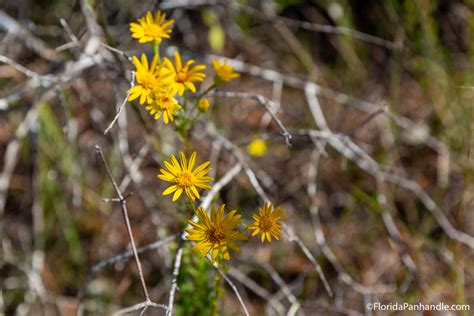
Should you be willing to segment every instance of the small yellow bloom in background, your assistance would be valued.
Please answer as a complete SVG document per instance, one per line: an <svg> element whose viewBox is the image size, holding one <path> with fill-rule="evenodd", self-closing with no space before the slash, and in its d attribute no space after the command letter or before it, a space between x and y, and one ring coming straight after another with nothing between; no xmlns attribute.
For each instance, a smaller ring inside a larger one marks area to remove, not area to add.
<svg viewBox="0 0 474 316"><path fill-rule="evenodd" d="M226 63L228 62L226 61L225 60L222 64L219 60L215 59L212 62L216 76L221 80L225 82L227 82L237 78L241 75L235 72L234 73L234 68Z"/></svg>
<svg viewBox="0 0 474 316"><path fill-rule="evenodd" d="M197 106L200 111L203 112L207 112L209 108L210 104L209 100L206 98L201 98L199 101Z"/></svg>
<svg viewBox="0 0 474 316"><path fill-rule="evenodd" d="M158 88L166 85L169 80L169 74L162 71L163 67L160 65L157 66L157 62L158 60L157 56L154 57L151 64L149 66L148 60L145 54L141 54L141 61L134 55L132 59L134 64L136 68L136 75L135 75L137 83L135 86L130 89L130 94L128 98L129 102L139 98L140 104L152 102L152 95L154 91Z"/></svg>
<svg viewBox="0 0 474 316"><path fill-rule="evenodd" d="M255 138L257 139L253 139L248 145L247 148L247 152L251 155L255 157L260 157L266 154L268 150L267 144L266 144L265 140L259 138Z"/></svg>
<svg viewBox="0 0 474 316"><path fill-rule="evenodd" d="M180 197L183 192L185 192L189 199L193 201L200 198L197 188L210 189L211 185L206 184L214 179L205 175L212 169L208 167L210 163L209 161L202 164L193 170L196 163L196 152L193 152L188 161L182 151L180 154L180 163L173 154L170 159L171 162L166 161L164 162L165 166L168 170L160 169L161 174L158 175L158 178L175 184L167 188L163 193L163 195L174 193L172 200L175 201Z"/></svg>
<svg viewBox="0 0 474 316"><path fill-rule="evenodd" d="M160 43L162 39L170 37L171 29L171 25L175 22L172 20L166 21L166 14L158 10L154 19L152 14L149 10L144 18L138 18L138 23L130 23L130 30L132 34L132 38L138 39L140 43L153 42Z"/></svg>
<svg viewBox="0 0 474 316"><path fill-rule="evenodd" d="M177 111L182 108L175 97L171 90L169 89L159 90L153 94L153 101L146 106L146 110L148 110L151 115L153 115L155 120L158 120L163 113L163 120L166 125L169 121L173 121Z"/></svg>
<svg viewBox="0 0 474 316"><path fill-rule="evenodd" d="M193 82L202 82L205 78L205 73L201 71L207 69L205 65L200 64L190 67L196 62L193 60L188 60L183 66L182 62L181 57L178 51L175 51L174 56L174 60L175 64L173 65L171 61L167 58L164 59L164 64L170 72L173 79L171 86L174 91L182 96L186 88L193 92L197 92Z"/></svg>
<svg viewBox="0 0 474 316"><path fill-rule="evenodd" d="M266 202L263 209L259 207L259 215L255 214L253 215L254 223L247 227L254 230L252 236L258 235L261 231L261 242L263 243L266 238L270 243L272 235L277 241L281 235L281 227L280 222L286 220L287 218L286 216L282 216L285 212L285 210L278 207L274 209L273 205Z"/></svg>
<svg viewBox="0 0 474 316"><path fill-rule="evenodd" d="M193 227L185 230L189 235L185 238L197 242L193 249L203 257L211 251L212 262L216 262L220 252L223 259L230 260L229 249L239 251L239 247L234 242L238 240L246 240L247 236L243 233L236 230L236 227L241 224L241 215L236 215L237 211L233 210L228 213L224 216L225 205L221 205L217 211L213 205L210 211L210 218L202 207L198 207L196 214L199 220L197 223L189 219L188 223Z"/></svg>

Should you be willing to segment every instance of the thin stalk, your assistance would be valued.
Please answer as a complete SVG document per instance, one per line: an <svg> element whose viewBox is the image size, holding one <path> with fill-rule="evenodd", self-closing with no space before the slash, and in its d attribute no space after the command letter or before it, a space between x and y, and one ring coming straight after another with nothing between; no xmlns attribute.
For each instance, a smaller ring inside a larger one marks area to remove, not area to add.
<svg viewBox="0 0 474 316"><path fill-rule="evenodd" d="M159 47L160 43L156 41L154 41L152 45L153 46L153 50L155 54L156 57L157 55L158 63L159 64L161 64L160 54L159 51Z"/></svg>
<svg viewBox="0 0 474 316"><path fill-rule="evenodd" d="M212 304L211 311L211 315L213 316L217 316L219 311L219 301L223 293L222 288L222 278L221 274L217 271L216 270L215 276L215 280L214 289L215 295Z"/></svg>
<svg viewBox="0 0 474 316"><path fill-rule="evenodd" d="M126 205L126 199L121 192L116 182L113 177L109 167L100 147L101 146L96 145L95 147L96 151L106 170L106 172L114 188L119 199L119 203L121 207L126 226L132 249L133 253L136 263L139 274L140 279L143 293L145 297L146 302L150 302L150 298L149 295L144 278L141 263L139 259L138 254L133 235Z"/></svg>

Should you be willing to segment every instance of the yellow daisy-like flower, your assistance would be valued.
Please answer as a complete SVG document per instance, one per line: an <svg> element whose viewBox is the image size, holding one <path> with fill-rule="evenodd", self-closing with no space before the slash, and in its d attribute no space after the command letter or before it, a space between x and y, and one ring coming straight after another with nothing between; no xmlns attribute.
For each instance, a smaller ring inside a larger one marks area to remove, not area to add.
<svg viewBox="0 0 474 316"><path fill-rule="evenodd" d="M158 175L158 178L175 184L167 188L163 193L164 196L174 192L172 200L175 201L180 197L183 192L185 192L189 199L193 201L200 198L197 188L209 189L212 187L206 184L214 179L205 175L212 169L208 167L210 163L209 161L202 164L193 170L196 163L196 152L193 152L188 161L182 151L180 154L180 162L172 155L169 162L165 161L164 164L168 170L160 169L161 174Z"/></svg>
<svg viewBox="0 0 474 316"><path fill-rule="evenodd" d="M165 86L169 80L169 74L163 71L163 65L157 65L158 59L156 54L149 66L148 60L145 54L141 54L141 61L134 55L132 59L136 69L136 78L137 84L129 90L130 94L127 100L132 101L139 98L140 104L152 102L153 93L159 88Z"/></svg>
<svg viewBox="0 0 474 316"><path fill-rule="evenodd" d="M266 144L265 140L257 138L252 140L247 147L247 152L251 155L255 157L260 157L266 154L268 150L267 144Z"/></svg>
<svg viewBox="0 0 474 316"><path fill-rule="evenodd" d="M150 114L154 116L155 120L158 120L163 113L163 120L166 125L169 121L173 121L177 111L182 108L178 102L174 95L169 88L163 90L159 90L154 93L152 102L146 106L146 110L148 110Z"/></svg>
<svg viewBox="0 0 474 316"><path fill-rule="evenodd" d="M182 96L186 88L193 92L197 92L193 82L202 82L205 77L205 73L201 71L205 70L206 66L201 64L196 65L191 68L191 65L196 62L193 60L188 60L183 66L182 62L181 57L178 51L175 51L174 56L174 60L175 64L173 65L169 59L165 58L163 63L169 70L173 79L174 79L171 85L174 91Z"/></svg>
<svg viewBox="0 0 474 316"><path fill-rule="evenodd" d="M238 240L246 240L247 236L243 233L236 230L236 228L241 222L241 215L236 215L237 211L233 210L224 216L225 205L221 205L217 211L213 205L210 211L210 218L202 207L198 207L196 212L199 222L195 222L191 220L187 222L193 227L185 230L189 234L186 238L197 243L192 249L197 252L203 257L211 251L212 262L216 262L220 252L223 259L230 260L229 248L239 252L239 248L234 242Z"/></svg>
<svg viewBox="0 0 474 316"><path fill-rule="evenodd" d="M221 80L225 82L227 82L239 77L241 76L238 73L234 72L234 68L226 63L228 62L226 61L225 60L222 64L219 60L215 59L212 62L216 76Z"/></svg>
<svg viewBox="0 0 474 316"><path fill-rule="evenodd" d="M130 30L132 34L132 38L135 38L139 40L139 43L153 42L160 43L163 38L169 38L171 31L171 26L174 22L174 20L165 21L166 15L160 11L157 12L154 19L152 14L149 10L144 18L138 18L138 23L130 23Z"/></svg>
<svg viewBox="0 0 474 316"><path fill-rule="evenodd" d="M263 209L259 207L259 215L255 214L253 215L254 223L247 227L254 230L252 236L262 233L261 238L262 244L266 238L270 243L272 235L276 240L279 240L279 236L281 236L281 227L280 222L286 220L287 218L286 216L282 216L285 212L285 210L278 207L274 209L273 205L269 203L265 203Z"/></svg>

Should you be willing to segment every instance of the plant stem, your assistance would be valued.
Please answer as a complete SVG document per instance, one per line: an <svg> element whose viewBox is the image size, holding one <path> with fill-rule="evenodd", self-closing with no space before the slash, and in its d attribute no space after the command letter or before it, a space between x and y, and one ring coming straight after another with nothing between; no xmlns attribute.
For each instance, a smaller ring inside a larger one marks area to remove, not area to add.
<svg viewBox="0 0 474 316"><path fill-rule="evenodd" d="M212 303L211 314L212 316L216 316L218 315L219 307L219 301L223 293L222 288L222 277L218 270L217 272L216 270L215 277L215 295Z"/></svg>
<svg viewBox="0 0 474 316"><path fill-rule="evenodd" d="M197 105L201 99L207 95L211 90L216 88L218 85L215 83L214 83L204 91L197 99L195 103L195 105Z"/></svg>
<svg viewBox="0 0 474 316"><path fill-rule="evenodd" d="M159 51L159 45L160 43L156 41L154 41L152 45L153 46L153 50L155 54L156 57L157 55L158 63L161 64L161 63Z"/></svg>

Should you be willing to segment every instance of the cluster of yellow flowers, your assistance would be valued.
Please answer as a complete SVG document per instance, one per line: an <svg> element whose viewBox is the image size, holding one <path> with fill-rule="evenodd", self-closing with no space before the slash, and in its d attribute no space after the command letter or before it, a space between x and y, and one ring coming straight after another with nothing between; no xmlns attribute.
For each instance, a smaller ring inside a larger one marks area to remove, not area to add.
<svg viewBox="0 0 474 316"><path fill-rule="evenodd" d="M225 205L221 205L217 211L213 205L211 208L209 217L202 207L197 207L196 214L199 221L197 222L191 220L187 223L193 227L185 230L188 234L187 239L197 242L193 249L198 252L203 256L211 252L212 261L215 262L220 254L222 259L229 260L229 248L238 251L239 249L235 242L237 240L246 240L247 236L242 231L238 231L237 228L241 223L241 215L238 215L236 210L233 210L224 215ZM173 154L169 161L164 161L165 169L160 169L159 179L172 183L174 184L164 190L163 195L173 194L172 200L177 201L184 191L188 198L192 202L201 197L197 188L208 189L212 187L207 183L214 179L205 175L211 170L209 161L201 164L195 168L196 162L196 152L192 153L188 160L181 151L179 161ZM253 223L246 227L253 230L252 237L261 233L261 243L266 239L270 242L274 239L279 240L282 226L280 222L284 221L287 217L284 216L285 210L278 207L275 208L271 203L265 203L263 208L259 208L259 214L253 214Z"/></svg>
<svg viewBox="0 0 474 316"><path fill-rule="evenodd" d="M239 252L239 248L234 242L238 240L246 240L247 238L243 231L236 230L236 227L241 224L241 215L237 214L237 210L233 210L224 215L225 204L222 204L217 211L213 205L211 208L209 217L206 212L202 207L198 207L196 214L199 220L198 222L190 220L188 222L192 227L185 230L188 234L187 239L195 241L196 245L192 249L204 256L210 252L212 261L216 262L220 255L223 260L230 260L229 248ZM255 214L253 216L254 222L246 227L253 230L252 237L261 233L261 242L264 242L265 238L270 242L272 237L279 241L282 225L279 223L288 217L283 216L285 210L279 208L275 208L269 203L265 203L263 208L259 208L259 215Z"/></svg>
<svg viewBox="0 0 474 316"><path fill-rule="evenodd" d="M172 122L181 110L185 110L187 99L186 93L197 93L196 84L204 81L206 66L202 64L195 64L195 59L184 61L178 51L174 52L173 63L169 58L160 59L159 46L162 40L170 37L173 20L166 20L166 15L158 11L154 18L151 12L147 12L146 16L138 19L138 23L130 23L130 30L133 38L138 39L139 43L151 43L154 51L154 56L150 63L146 54L142 54L140 58L133 56L132 60L136 70L136 84L129 92L129 102L138 99L140 104L146 104L146 108L156 121L163 115L164 123ZM212 89L225 82L238 78L239 74L234 72L234 68L228 65L226 61L212 60L215 74ZM202 112L206 112L209 107L209 100L202 97L211 89L208 89L197 98L196 106ZM184 98L184 103L180 105L179 97Z"/></svg>
<svg viewBox="0 0 474 316"><path fill-rule="evenodd" d="M150 63L145 53L139 57L133 56L132 60L136 69L136 85L130 88L128 101L138 100L140 104L146 104L146 110L157 120L162 116L165 124L172 122L177 118L186 120L187 116L181 113L187 110L187 104L189 94L198 92L195 84L203 82L206 77L205 71L206 66L202 64L195 64L194 60L183 61L179 52L175 50L173 62L167 58L160 60L159 47L162 40L170 37L173 20L166 20L166 15L158 11L154 18L151 12L147 12L145 17L138 19L138 23L130 23L130 30L133 38L138 39L139 43L151 43L155 54ZM221 205L218 209L212 205L209 216L201 206L195 210L198 221L188 221L187 238L195 242L194 250L203 256L210 253L213 262L230 259L229 249L239 251L236 241L248 239L244 231L248 228L253 230L252 237L261 233L261 243L266 239L271 242L273 238L278 240L281 235L282 221L286 219L283 209L276 207L269 203L265 203L263 208L259 208L259 214L253 214L253 223L247 226L242 230L238 230L238 226L242 224L241 217L235 209L225 214L225 205ZM173 184L164 190L163 195L172 195L172 202L177 201L184 193L192 203L200 199L199 189L211 189L210 182L214 179L206 175L211 171L210 161L197 165L197 155L194 151L188 158L182 151L177 159L173 154L168 161L164 161L164 168L160 169L159 179ZM204 97L207 93L221 84L240 77L226 61L212 60L215 76L212 85L196 97L194 105L200 114L206 112L210 106L209 100ZM255 156L263 156L267 150L264 140L254 140L248 147L249 153Z"/></svg>

